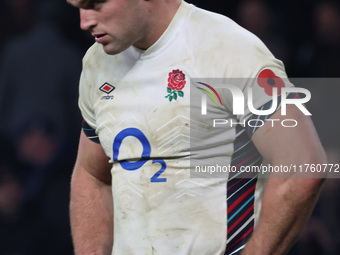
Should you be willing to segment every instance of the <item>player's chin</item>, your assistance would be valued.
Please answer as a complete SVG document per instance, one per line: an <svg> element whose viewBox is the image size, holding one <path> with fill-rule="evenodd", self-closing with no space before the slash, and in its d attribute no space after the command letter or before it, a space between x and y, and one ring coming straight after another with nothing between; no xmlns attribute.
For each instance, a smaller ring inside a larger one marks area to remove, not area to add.
<svg viewBox="0 0 340 255"><path fill-rule="evenodd" d="M109 44L104 44L102 45L103 47L104 52L109 55L115 55L120 53L127 49L130 46L120 45L118 43L114 44L107 43Z"/></svg>

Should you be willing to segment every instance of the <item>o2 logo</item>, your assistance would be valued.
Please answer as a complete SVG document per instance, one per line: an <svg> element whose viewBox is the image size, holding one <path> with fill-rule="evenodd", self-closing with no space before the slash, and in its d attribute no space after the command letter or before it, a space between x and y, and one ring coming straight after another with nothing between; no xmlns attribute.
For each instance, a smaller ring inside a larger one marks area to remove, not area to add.
<svg viewBox="0 0 340 255"><path fill-rule="evenodd" d="M149 160L151 160L150 156L151 152L151 146L148 140L141 130L134 128L127 128L118 133L114 140L113 145L113 157L114 161L118 161L119 150L121 146L121 144L125 138L131 136L136 138L140 141L143 146L143 151L141 157L141 159L135 162L130 162L126 160L119 161L123 169L130 171L138 170L140 168ZM166 169L166 162L162 159L156 159L152 160L152 164L158 163L161 165L161 169L157 172L150 178L151 182L165 182L168 180L165 178L160 178L160 176Z"/></svg>

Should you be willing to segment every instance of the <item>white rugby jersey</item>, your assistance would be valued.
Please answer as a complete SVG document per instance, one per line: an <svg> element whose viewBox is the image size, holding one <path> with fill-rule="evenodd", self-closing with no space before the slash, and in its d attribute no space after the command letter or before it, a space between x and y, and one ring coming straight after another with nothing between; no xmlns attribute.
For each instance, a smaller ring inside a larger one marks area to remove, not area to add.
<svg viewBox="0 0 340 255"><path fill-rule="evenodd" d="M282 63L274 57L258 38L242 28L226 17L200 9L183 1L174 18L168 28L155 44L144 52L132 47L117 55L107 55L99 44L94 44L88 51L83 61L83 71L81 77L79 106L89 129L93 129L93 140L97 136L112 164L112 192L114 200L114 238L113 255L134 255L167 254L186 255L239 254L256 226L260 209L262 192L266 181L257 177L247 178L239 178L226 174L224 178L190 178L190 156L195 158L196 152L210 149L190 145L190 125L196 125L190 121L190 85L190 78L266 78L268 84L259 82L244 82L238 86L243 91L253 85L254 103L258 109L271 100L270 78L286 77ZM217 132L216 137L224 145L218 154L211 157L224 157L231 164L238 167L242 165L260 164L262 159L250 140L252 132L243 127L230 127L221 132ZM245 114L241 116L232 116L232 103L228 95L221 93L222 104L208 107L220 119L233 118L241 120L252 118L249 109L245 109ZM209 84L201 85L202 88L209 89ZM209 147L219 147L213 144Z"/></svg>

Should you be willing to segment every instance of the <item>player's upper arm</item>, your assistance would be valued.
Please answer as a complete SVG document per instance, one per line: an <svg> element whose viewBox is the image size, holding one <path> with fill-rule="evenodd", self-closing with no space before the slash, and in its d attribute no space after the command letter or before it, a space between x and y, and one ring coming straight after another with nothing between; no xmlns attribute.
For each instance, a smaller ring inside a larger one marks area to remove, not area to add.
<svg viewBox="0 0 340 255"><path fill-rule="evenodd" d="M110 172L112 165L108 162L109 160L103 149L101 145L90 140L86 135L83 130L81 132L78 151L78 154L74 171L74 175L85 171L95 178L102 182L106 184L111 184L111 176Z"/></svg>
<svg viewBox="0 0 340 255"><path fill-rule="evenodd" d="M267 121L264 126L260 128L253 134L252 138L253 142L262 156L272 164L278 165L281 164L285 165L289 164L301 164L326 163L326 156L311 119L309 116L305 116L298 108L293 105L287 105L287 115L282 116L280 110L273 114L270 119L279 121ZM281 121L286 119L292 119L297 121L297 127L286 127L281 124Z"/></svg>

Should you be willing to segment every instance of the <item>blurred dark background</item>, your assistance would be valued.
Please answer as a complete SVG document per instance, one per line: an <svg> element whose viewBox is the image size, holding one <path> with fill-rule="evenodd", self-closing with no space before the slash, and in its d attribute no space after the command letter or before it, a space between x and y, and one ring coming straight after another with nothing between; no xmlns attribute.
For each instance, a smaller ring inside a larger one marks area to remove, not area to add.
<svg viewBox="0 0 340 255"><path fill-rule="evenodd" d="M89 34L80 30L78 10L66 4L66 0L0 0L0 117L0 255L9 255L72 254L68 212L70 178L76 155L81 119L77 106L78 84L81 68L81 60L87 49L94 42ZM261 38L278 59L283 60L289 77L309 78L313 77L332 78L340 77L340 1L313 0L305 1L280 0L274 1L247 0L217 1L191 0L195 5L228 16ZM340 254L340 183L338 179L328 179L312 217L297 243L289 254L331 255ZM340 163L340 121L338 117L340 88L336 81L329 85L323 83L304 85L312 94L312 99L308 106L313 114L313 119L329 158L330 163Z"/></svg>

